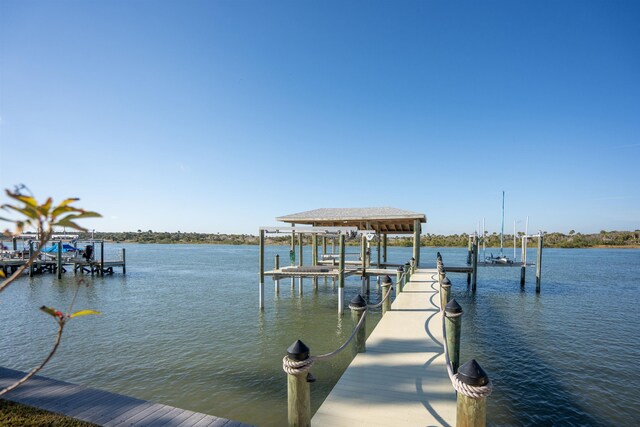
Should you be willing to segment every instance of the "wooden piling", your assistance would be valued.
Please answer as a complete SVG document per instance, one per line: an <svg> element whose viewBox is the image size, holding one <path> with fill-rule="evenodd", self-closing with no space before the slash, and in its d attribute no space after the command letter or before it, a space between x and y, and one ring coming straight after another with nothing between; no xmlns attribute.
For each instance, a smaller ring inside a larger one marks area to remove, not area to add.
<svg viewBox="0 0 640 427"><path fill-rule="evenodd" d="M486 397L475 398L466 396L459 392L457 395L457 404L456 427L486 427ZM458 368L458 379L465 384L472 386L485 386L489 381L488 376L476 361L473 359Z"/></svg>
<svg viewBox="0 0 640 427"><path fill-rule="evenodd" d="M419 219L414 219L414 232L413 257L415 260L415 268L418 268L420 264L420 241L421 227L421 223Z"/></svg>
<svg viewBox="0 0 640 427"><path fill-rule="evenodd" d="M536 266L536 293L540 293L541 272L542 268L542 260L543 238L543 234L541 230L538 239L538 246Z"/></svg>
<svg viewBox="0 0 640 427"><path fill-rule="evenodd" d="M350 301L349 307L351 311L351 315L355 325L359 324L358 323L365 314L367 304L361 295L358 295ZM355 353L364 353L366 350L366 318L365 318L360 328L357 332L355 338L355 342L354 349Z"/></svg>
<svg viewBox="0 0 640 427"><path fill-rule="evenodd" d="M315 234L312 234L312 266L317 266L318 264L318 245L317 234L313 233ZM318 278L314 276L312 280L314 290L315 289L317 289L318 285Z"/></svg>
<svg viewBox="0 0 640 427"><path fill-rule="evenodd" d="M376 266L379 270L381 267L381 235L378 235L377 242L377 262Z"/></svg>
<svg viewBox="0 0 640 427"><path fill-rule="evenodd" d="M123 265L122 264L123 271L123 275L126 274L126 252L125 248L122 248L122 253L121 253Z"/></svg>
<svg viewBox="0 0 640 427"><path fill-rule="evenodd" d="M17 251L17 239L18 238L14 237L12 239L12 247L13 251Z"/></svg>
<svg viewBox="0 0 640 427"><path fill-rule="evenodd" d="M447 339L447 347L454 374L458 371L459 364L461 325L463 311L461 307L454 298L451 301L447 303L444 310L445 314L445 323Z"/></svg>
<svg viewBox="0 0 640 427"><path fill-rule="evenodd" d="M444 310L446 306L449 301L451 290L451 284L450 280L446 276L442 281L440 287L440 298L441 296L440 306L441 310Z"/></svg>
<svg viewBox="0 0 640 427"><path fill-rule="evenodd" d="M338 282L339 291L338 294L338 314L341 315L343 314L344 297L345 271L345 238L344 234L340 234L339 241L339 264L338 275L339 273Z"/></svg>
<svg viewBox="0 0 640 427"><path fill-rule="evenodd" d="M382 235L383 239L383 261L386 265L387 261L387 235L386 233Z"/></svg>
<svg viewBox="0 0 640 427"><path fill-rule="evenodd" d="M299 232L298 237L298 255L299 257L298 262L298 266L303 266L303 244L304 246L303 234ZM299 284L299 295L303 295L303 278L304 277L300 276L298 286Z"/></svg>
<svg viewBox="0 0 640 427"><path fill-rule="evenodd" d="M100 272L99 274L103 276L104 274L104 241L103 239L100 243L101 247L101 251L100 260L101 260L100 265Z"/></svg>
<svg viewBox="0 0 640 427"><path fill-rule="evenodd" d="M262 311L264 308L264 256L265 236L265 232L261 229L259 232L259 307Z"/></svg>
<svg viewBox="0 0 640 427"><path fill-rule="evenodd" d="M59 241L58 244L57 249L56 268L57 278L60 279L62 278L62 253L63 245L62 241Z"/></svg>
<svg viewBox="0 0 640 427"><path fill-rule="evenodd" d="M521 287L524 287L525 285L526 267L525 265L522 265L520 271L520 283Z"/></svg>
<svg viewBox="0 0 640 427"><path fill-rule="evenodd" d="M310 385L308 379L308 371L296 374L291 374L287 373L288 409L288 423L289 427L306 427L310 426L311 416L310 391ZM299 361L307 360L309 357L309 348L298 339L294 344L287 349L287 356L290 360Z"/></svg>
<svg viewBox="0 0 640 427"><path fill-rule="evenodd" d="M274 260L274 270L278 270L279 268L279 254L276 254ZM274 281L275 285L275 291L276 295L279 294L279 279L275 279Z"/></svg>
<svg viewBox="0 0 640 427"><path fill-rule="evenodd" d="M397 299L399 295L403 290L403 282L402 284L403 278L403 271L404 271L402 266L401 266L397 268L396 281L396 297Z"/></svg>
<svg viewBox="0 0 640 427"><path fill-rule="evenodd" d="M33 241L30 240L29 243L29 258L30 260L33 256L34 250L33 245ZM29 269L29 277L33 277L34 276L34 272L35 260L30 264Z"/></svg>
<svg viewBox="0 0 640 427"><path fill-rule="evenodd" d="M387 294L391 291L391 288L393 284L391 278L387 275L382 278L381 289L382 287L382 298L385 298L387 296L383 303L382 306L382 311L383 317L386 312L391 311L391 296Z"/></svg>
<svg viewBox="0 0 640 427"><path fill-rule="evenodd" d="M472 278L471 283L472 287L472 291L476 291L477 281L478 258L478 240L477 235L474 235L472 245Z"/></svg>

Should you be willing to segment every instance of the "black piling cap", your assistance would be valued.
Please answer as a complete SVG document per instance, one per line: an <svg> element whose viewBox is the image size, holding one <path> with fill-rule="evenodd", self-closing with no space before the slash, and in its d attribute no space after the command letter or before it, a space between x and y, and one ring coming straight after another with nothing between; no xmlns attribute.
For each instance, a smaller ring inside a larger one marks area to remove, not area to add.
<svg viewBox="0 0 640 427"><path fill-rule="evenodd" d="M310 350L301 340L296 340L287 350L287 354L289 358L298 361L300 361L308 359Z"/></svg>
<svg viewBox="0 0 640 427"><path fill-rule="evenodd" d="M406 266L404 267L410 267L410 263L408 262L407 261L404 265Z"/></svg>
<svg viewBox="0 0 640 427"><path fill-rule="evenodd" d="M482 386L486 385L489 381L488 375L486 373L476 361L475 359L472 359L461 366L460 366L457 373L460 380L464 383L471 386Z"/></svg>
<svg viewBox="0 0 640 427"><path fill-rule="evenodd" d="M415 261L415 258L413 257L412 256L411 261Z"/></svg>
<svg viewBox="0 0 640 427"><path fill-rule="evenodd" d="M402 272L404 271L403 266L399 266L397 269L398 272Z"/></svg>
<svg viewBox="0 0 640 427"><path fill-rule="evenodd" d="M441 255L439 251L437 253L437 258L441 258Z"/></svg>
<svg viewBox="0 0 640 427"><path fill-rule="evenodd" d="M392 280L389 275L384 275L382 279L382 284L385 285L390 285L392 284Z"/></svg>
<svg viewBox="0 0 640 427"><path fill-rule="evenodd" d="M447 277L445 277L442 281L442 285L445 286L451 286L451 282L449 278Z"/></svg>
<svg viewBox="0 0 640 427"><path fill-rule="evenodd" d="M360 294L359 294L351 300L349 306L352 307L352 306L355 307L361 308L366 306L367 304Z"/></svg>
<svg viewBox="0 0 640 427"><path fill-rule="evenodd" d="M445 307L445 312L448 313L453 314L462 313L462 308L459 304L455 299L453 299L447 303Z"/></svg>

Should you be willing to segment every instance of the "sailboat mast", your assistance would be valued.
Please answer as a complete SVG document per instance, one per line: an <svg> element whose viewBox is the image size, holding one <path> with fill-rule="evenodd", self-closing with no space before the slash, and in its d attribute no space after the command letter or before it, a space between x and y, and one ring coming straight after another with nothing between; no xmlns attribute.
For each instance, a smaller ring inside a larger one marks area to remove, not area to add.
<svg viewBox="0 0 640 427"><path fill-rule="evenodd" d="M502 191L502 222L501 226L500 245L500 254L502 257L503 253L503 246L504 226L504 191Z"/></svg>

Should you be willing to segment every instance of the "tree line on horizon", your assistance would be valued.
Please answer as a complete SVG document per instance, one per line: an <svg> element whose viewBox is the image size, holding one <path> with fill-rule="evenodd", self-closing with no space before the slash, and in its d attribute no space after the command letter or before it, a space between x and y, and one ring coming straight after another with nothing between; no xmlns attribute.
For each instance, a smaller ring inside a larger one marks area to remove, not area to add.
<svg viewBox="0 0 640 427"><path fill-rule="evenodd" d="M219 244L242 245L256 245L260 242L258 236L249 234L203 233L190 232L186 233L179 232L159 232L138 230L137 232L94 232L94 238L113 242L136 243L187 244ZM561 248L581 248L607 246L640 246L640 230L630 231L609 231L603 230L598 233L590 234L577 233L572 230L567 234L556 232L545 233L543 246ZM421 246L438 247L466 247L469 240L469 233L447 235L433 234L429 233L421 237ZM409 247L413 245L413 236L388 236L388 246L400 246ZM288 245L290 241L290 235L266 236L265 243L269 245ZM485 244L489 247L500 247L500 234L485 232ZM503 247L513 247L513 235L505 234ZM347 240L347 245L360 245L360 239ZM91 238L91 233L81 233L80 239L85 240ZM304 236L306 246L311 244L311 236ZM517 246L520 246L522 233L517 234ZM537 239L530 239L530 244Z"/></svg>

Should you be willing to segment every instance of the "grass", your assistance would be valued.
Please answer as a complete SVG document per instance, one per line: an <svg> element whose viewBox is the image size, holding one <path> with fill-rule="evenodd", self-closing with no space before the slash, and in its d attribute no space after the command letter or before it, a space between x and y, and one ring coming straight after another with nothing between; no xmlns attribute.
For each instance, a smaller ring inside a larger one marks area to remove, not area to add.
<svg viewBox="0 0 640 427"><path fill-rule="evenodd" d="M0 426L13 427L40 427L44 426L53 427L96 427L96 425L69 417L9 401L0 399Z"/></svg>

